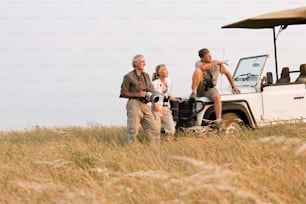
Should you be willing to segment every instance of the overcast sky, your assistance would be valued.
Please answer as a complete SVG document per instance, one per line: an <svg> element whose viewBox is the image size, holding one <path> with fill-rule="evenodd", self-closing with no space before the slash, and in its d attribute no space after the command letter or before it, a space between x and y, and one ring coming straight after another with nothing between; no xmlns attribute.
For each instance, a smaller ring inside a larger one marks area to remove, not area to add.
<svg viewBox="0 0 306 204"><path fill-rule="evenodd" d="M306 6L306 0L220 0L216 1L200 0L56 0L0 0L0 92L1 96L0 117L0 130L5 130L31 128L36 125L50 127L100 125L111 126L126 126L125 99L119 99L120 85L124 74L132 70L131 61L132 57L139 53L146 57L147 64L145 69L151 76L156 65L162 63L167 65L174 85L173 90L174 95L186 97L190 94L191 77L199 49L206 47L210 49L215 59L229 59L228 68L233 71L239 58L262 54L273 54L272 30L224 29L221 26L247 18L278 10ZM306 63L305 25L290 27L279 35L278 46L279 67L288 66L296 71L301 63Z"/></svg>

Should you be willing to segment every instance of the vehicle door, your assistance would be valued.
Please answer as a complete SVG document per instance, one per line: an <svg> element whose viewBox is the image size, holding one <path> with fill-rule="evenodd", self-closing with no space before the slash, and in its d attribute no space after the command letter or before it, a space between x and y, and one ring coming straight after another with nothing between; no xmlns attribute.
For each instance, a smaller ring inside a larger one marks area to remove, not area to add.
<svg viewBox="0 0 306 204"><path fill-rule="evenodd" d="M295 120L299 120L303 119L306 120L306 84L298 84L290 83L292 84L281 85L277 85L277 84L269 86L263 88L262 96L263 104L263 120L266 122L282 121Z"/></svg>

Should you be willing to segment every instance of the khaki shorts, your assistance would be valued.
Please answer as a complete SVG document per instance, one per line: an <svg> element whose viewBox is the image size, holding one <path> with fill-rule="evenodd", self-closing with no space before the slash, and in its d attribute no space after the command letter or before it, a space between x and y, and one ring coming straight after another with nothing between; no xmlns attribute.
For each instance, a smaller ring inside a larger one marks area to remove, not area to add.
<svg viewBox="0 0 306 204"><path fill-rule="evenodd" d="M219 93L217 89L218 88L212 87L214 88L208 88L207 92L206 90L205 92L205 84L204 86L203 82L201 82L198 88L197 93L197 97L207 97L211 99L212 97L215 93Z"/></svg>

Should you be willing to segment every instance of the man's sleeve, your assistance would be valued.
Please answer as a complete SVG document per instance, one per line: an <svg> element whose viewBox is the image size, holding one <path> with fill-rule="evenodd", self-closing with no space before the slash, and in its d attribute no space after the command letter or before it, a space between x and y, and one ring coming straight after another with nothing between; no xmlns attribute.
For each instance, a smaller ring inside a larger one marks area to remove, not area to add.
<svg viewBox="0 0 306 204"><path fill-rule="evenodd" d="M125 93L129 91L129 87L128 78L126 74L123 78L123 80L121 86L120 96L118 97L125 97Z"/></svg>
<svg viewBox="0 0 306 204"><path fill-rule="evenodd" d="M195 63L195 68L198 68L203 65L203 64L200 60Z"/></svg>
<svg viewBox="0 0 306 204"><path fill-rule="evenodd" d="M220 72L221 74L225 74L227 71L227 70L222 64L220 67Z"/></svg>

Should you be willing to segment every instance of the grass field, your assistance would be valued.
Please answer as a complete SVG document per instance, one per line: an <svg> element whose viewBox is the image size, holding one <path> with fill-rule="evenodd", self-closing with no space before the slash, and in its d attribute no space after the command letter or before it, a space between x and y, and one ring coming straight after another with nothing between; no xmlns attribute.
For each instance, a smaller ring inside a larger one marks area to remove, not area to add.
<svg viewBox="0 0 306 204"><path fill-rule="evenodd" d="M201 133L180 133L173 142L164 142L159 146L151 146L147 144L146 139L142 133L139 138L139 142L131 145L126 144L126 128L120 127L112 127L94 126L86 128L71 127L67 128L37 128L32 130L16 132L0 132L0 203L139 203L181 204L186 203L287 203L306 203L306 123L296 123L271 126L254 130L246 129L231 134Z"/></svg>

